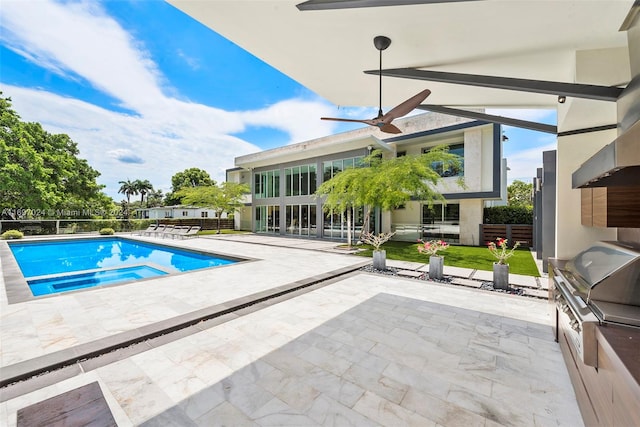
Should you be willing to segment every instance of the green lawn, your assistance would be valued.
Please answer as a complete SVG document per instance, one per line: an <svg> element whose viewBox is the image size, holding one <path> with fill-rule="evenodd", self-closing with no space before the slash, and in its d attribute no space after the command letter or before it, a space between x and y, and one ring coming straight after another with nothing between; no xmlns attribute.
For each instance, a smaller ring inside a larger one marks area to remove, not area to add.
<svg viewBox="0 0 640 427"><path fill-rule="evenodd" d="M448 249L439 253L444 256L444 265L491 271L495 259L486 247L458 246L451 245ZM428 256L418 252L416 243L391 241L383 244L382 249L386 250L386 255L387 259L410 261L428 263ZM520 247L508 261L510 273L534 276L539 276L539 272L529 249ZM358 253L358 255L372 257L372 248L365 244L368 249Z"/></svg>

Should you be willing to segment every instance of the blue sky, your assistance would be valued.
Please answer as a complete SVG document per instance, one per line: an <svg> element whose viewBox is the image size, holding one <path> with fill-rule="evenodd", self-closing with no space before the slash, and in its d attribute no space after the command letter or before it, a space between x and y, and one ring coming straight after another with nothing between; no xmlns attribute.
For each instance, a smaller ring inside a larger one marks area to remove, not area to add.
<svg viewBox="0 0 640 427"><path fill-rule="evenodd" d="M102 174L98 181L106 186L105 192L116 200L123 198L117 192L121 180L147 179L157 188L169 191L171 175L190 167L202 168L218 181L224 180L224 171L234 166L233 157L328 135L360 126L318 120L322 116L344 116L345 112L261 61L163 1L102 1L3 0L0 21L0 90L12 99L13 107L24 120L40 122L48 132L67 134L78 144L81 156ZM555 148L555 136L507 127L504 131L509 138L503 149L510 168L509 179L531 180L541 163L541 151ZM555 112L540 110L498 111L492 113L555 124ZM376 107L358 112L365 117L375 117Z"/></svg>

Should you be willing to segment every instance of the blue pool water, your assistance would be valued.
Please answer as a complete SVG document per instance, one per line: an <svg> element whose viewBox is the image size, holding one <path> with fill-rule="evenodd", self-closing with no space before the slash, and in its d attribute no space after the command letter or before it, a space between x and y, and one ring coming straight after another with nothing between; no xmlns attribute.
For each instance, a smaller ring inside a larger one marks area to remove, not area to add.
<svg viewBox="0 0 640 427"><path fill-rule="evenodd" d="M160 270L146 266L134 266L117 269L98 271L98 272L74 274L41 279L36 279L28 281L29 286L33 295L38 296L73 290L134 280L152 277L168 274Z"/></svg>
<svg viewBox="0 0 640 427"><path fill-rule="evenodd" d="M119 283L144 278L160 276L173 272L182 272L225 265L237 262L236 260L222 258L211 255L164 246L113 237L108 238L73 240L49 242L30 242L10 243L10 248L34 296L100 285ZM50 277L28 280L39 276L50 276Z"/></svg>

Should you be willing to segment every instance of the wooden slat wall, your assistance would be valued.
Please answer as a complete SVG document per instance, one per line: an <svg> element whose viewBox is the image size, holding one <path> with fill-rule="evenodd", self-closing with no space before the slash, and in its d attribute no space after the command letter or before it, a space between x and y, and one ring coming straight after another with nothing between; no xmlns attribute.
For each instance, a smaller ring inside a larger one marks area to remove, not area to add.
<svg viewBox="0 0 640 427"><path fill-rule="evenodd" d="M212 219L190 218L188 219L163 219L159 220L160 224L172 225L187 226L201 226L203 230L218 230L218 219ZM234 219L220 219L220 229L234 229Z"/></svg>
<svg viewBox="0 0 640 427"><path fill-rule="evenodd" d="M510 247L516 242L520 242L521 247L533 247L533 226L531 225L494 224L481 224L480 227L481 244L485 245L490 242L494 242L498 238L506 238Z"/></svg>

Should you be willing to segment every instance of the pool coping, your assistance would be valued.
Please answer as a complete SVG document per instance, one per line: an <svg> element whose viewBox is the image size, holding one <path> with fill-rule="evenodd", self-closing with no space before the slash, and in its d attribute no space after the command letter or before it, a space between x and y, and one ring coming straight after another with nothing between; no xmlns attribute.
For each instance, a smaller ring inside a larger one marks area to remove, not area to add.
<svg viewBox="0 0 640 427"><path fill-rule="evenodd" d="M331 283L331 279L335 279L356 271L371 262L367 259L366 261L303 279L197 310L127 331L119 333L3 367L0 371L0 389L4 389L0 396L0 403L27 392L34 387L38 388L43 386L37 380L37 376L54 371L54 382L60 381L60 375L69 378L89 369L84 369L91 364L91 360L117 350L131 348L129 352L124 351L124 357L131 355L131 351L136 353L153 348L152 340L159 340L161 345L178 338L169 336L174 333L180 337L189 335L203 330L198 324L206 322L205 327L208 328L248 313L313 290L317 287L325 286ZM12 393L7 390L8 386L19 385L22 381L36 377L36 385L17 387ZM171 339L163 338L166 334Z"/></svg>
<svg viewBox="0 0 640 427"><path fill-rule="evenodd" d="M8 305L75 293L127 285L133 282L140 282L159 279L213 269L229 267L244 263L258 261L258 258L244 257L218 252L213 252L197 249L188 248L157 242L151 242L129 236L118 235L114 236L91 235L87 236L69 238L61 237L50 240L54 242L115 238L170 248L188 252L220 257L236 261L235 263L181 272L168 272L163 268L158 268L167 274L162 276L136 279L110 284L102 285L38 296L34 296L31 291L29 285L20 268L12 252L8 241L0 241L0 259ZM26 239L19 242L11 242L17 244L43 243L48 239ZM34 276L28 280L42 279L48 277L60 276L61 274ZM108 269L92 269L73 272L79 274L106 270ZM149 265L147 264L134 264L138 265ZM154 264L149 266L156 268ZM121 268L122 266L109 269ZM135 265L127 265L127 267Z"/></svg>

